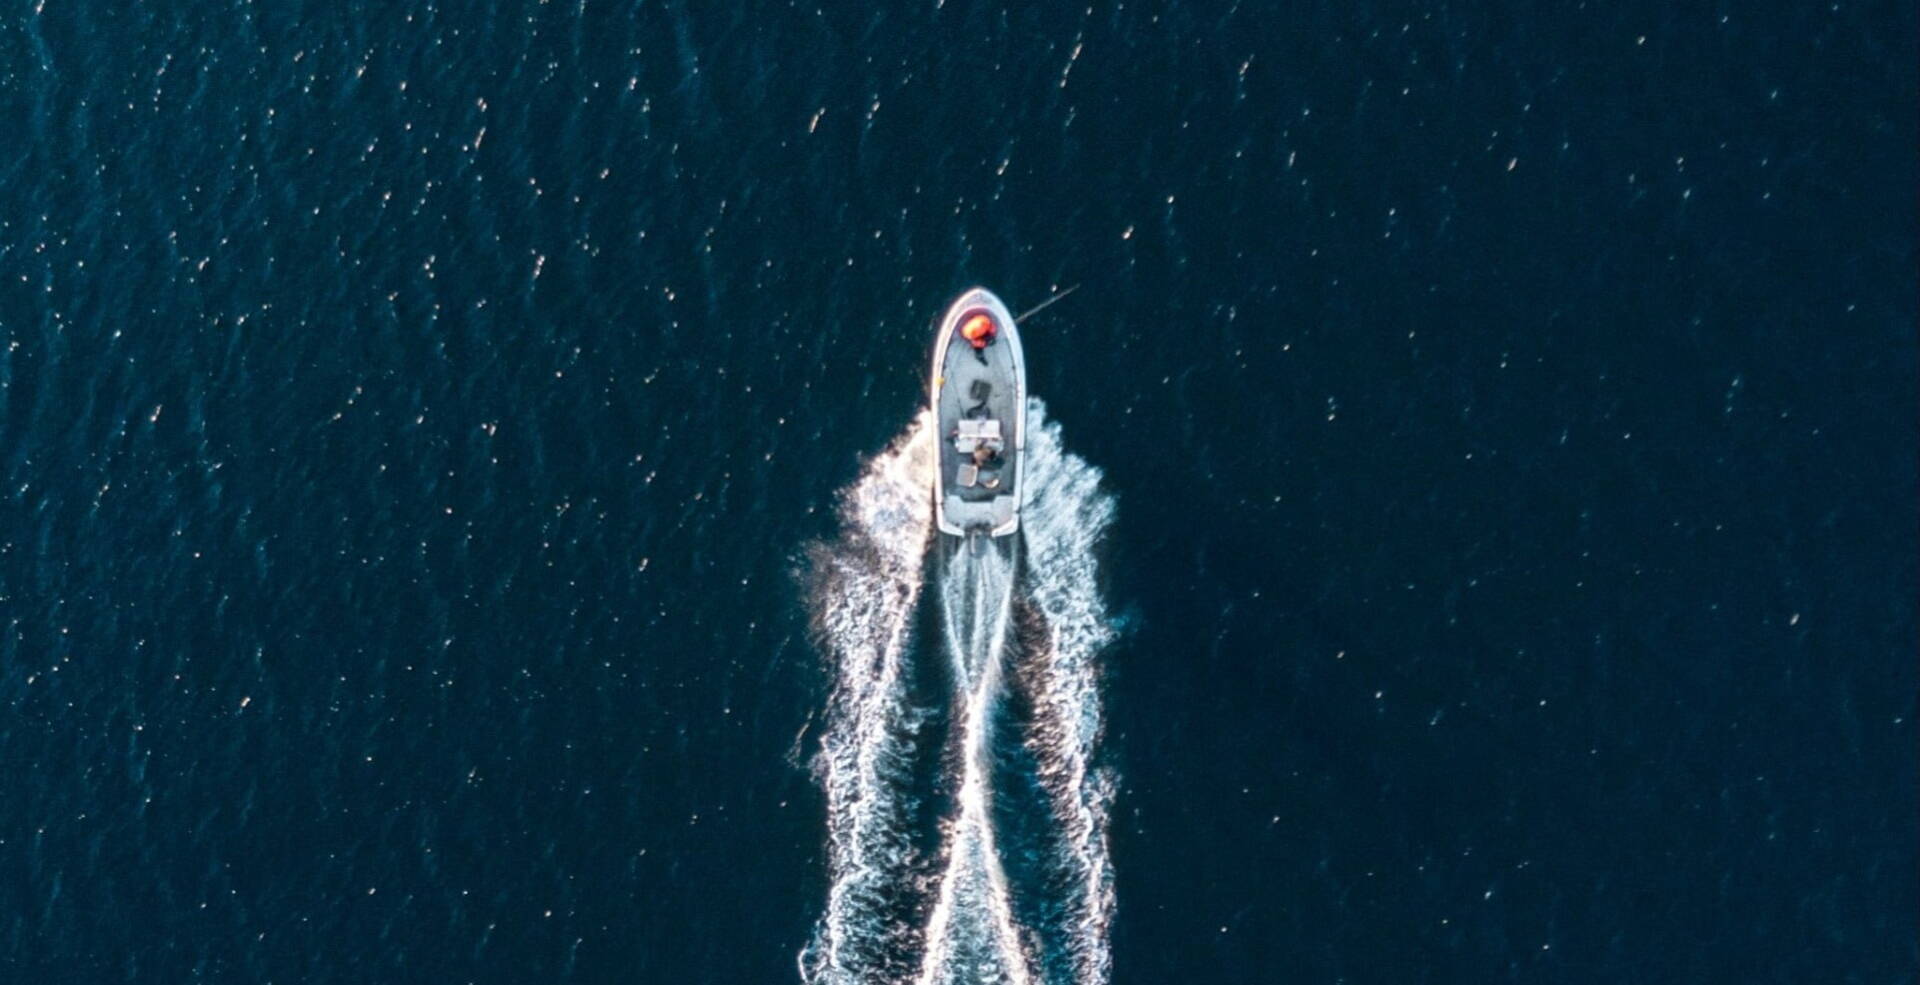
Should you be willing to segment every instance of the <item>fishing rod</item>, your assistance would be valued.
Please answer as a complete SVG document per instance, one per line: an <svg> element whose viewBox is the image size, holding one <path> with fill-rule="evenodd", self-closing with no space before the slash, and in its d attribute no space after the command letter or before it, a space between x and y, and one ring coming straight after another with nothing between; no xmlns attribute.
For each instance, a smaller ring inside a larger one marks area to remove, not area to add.
<svg viewBox="0 0 1920 985"><path fill-rule="evenodd" d="M1022 322L1027 318L1071 294L1082 285L1076 284L1054 295L1045 301L1014 318L1016 324Z"/></svg>

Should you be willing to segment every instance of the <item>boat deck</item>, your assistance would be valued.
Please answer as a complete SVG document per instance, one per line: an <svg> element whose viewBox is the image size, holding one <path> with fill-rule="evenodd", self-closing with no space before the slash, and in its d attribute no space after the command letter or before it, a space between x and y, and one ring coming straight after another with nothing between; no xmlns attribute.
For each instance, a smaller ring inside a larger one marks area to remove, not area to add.
<svg viewBox="0 0 1920 985"><path fill-rule="evenodd" d="M982 526L992 530L1005 530L1017 518L1020 490L1019 452L1024 445L1021 380L1024 371L1017 340L1003 306L996 305L965 309L989 311L1001 325L1000 333L984 350L976 350L956 333L949 332L941 361L935 409L940 428L938 464L943 488L942 514L946 525L964 530ZM983 440L990 448L996 445L989 422L997 422L997 454L986 464L976 465L971 446ZM963 311L948 320L950 324L965 315Z"/></svg>

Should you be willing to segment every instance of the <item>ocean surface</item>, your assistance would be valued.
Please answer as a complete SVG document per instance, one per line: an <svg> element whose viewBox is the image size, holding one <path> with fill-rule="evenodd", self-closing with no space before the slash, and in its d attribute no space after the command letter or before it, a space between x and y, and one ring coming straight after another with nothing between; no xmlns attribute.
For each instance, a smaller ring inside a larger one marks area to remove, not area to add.
<svg viewBox="0 0 1920 985"><path fill-rule="evenodd" d="M1724 4L777 4L654 2L20 2L0 17L0 983L1487 983L1915 982L1920 976L1920 707L1920 387L1916 387L1920 53L1912 3ZM924 535L924 390L930 318L974 283L1022 310L1081 286L1021 325L1046 469L1018 552L950 557Z"/></svg>

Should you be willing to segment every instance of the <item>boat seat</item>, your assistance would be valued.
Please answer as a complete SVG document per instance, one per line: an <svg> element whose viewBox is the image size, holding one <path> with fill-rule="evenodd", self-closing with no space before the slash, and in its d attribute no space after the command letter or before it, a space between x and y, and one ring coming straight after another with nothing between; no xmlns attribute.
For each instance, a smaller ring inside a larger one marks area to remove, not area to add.
<svg viewBox="0 0 1920 985"><path fill-rule="evenodd" d="M1001 422L997 420L985 420L970 419L959 421L954 436L954 448L962 454L970 454L977 448L983 445L996 453L1004 447L1004 441L1001 436Z"/></svg>
<svg viewBox="0 0 1920 985"><path fill-rule="evenodd" d="M976 485L979 475L979 468L969 463L960 465L957 470L956 483L962 487L972 487Z"/></svg>

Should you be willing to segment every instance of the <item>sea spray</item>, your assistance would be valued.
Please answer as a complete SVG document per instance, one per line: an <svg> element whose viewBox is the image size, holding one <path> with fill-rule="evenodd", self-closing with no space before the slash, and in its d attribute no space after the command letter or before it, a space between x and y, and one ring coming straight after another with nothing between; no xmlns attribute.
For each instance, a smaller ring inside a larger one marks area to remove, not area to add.
<svg viewBox="0 0 1920 985"><path fill-rule="evenodd" d="M1006 873L998 853L992 819L993 796L991 758L996 705L1000 697L1012 607L1016 559L1013 545L994 544L982 551L963 549L954 554L942 576L942 620L946 630L947 653L962 697L960 776L957 813L944 825L945 867L929 922L918 985L1024 985L1031 981L1030 960L1013 913Z"/></svg>
<svg viewBox="0 0 1920 985"><path fill-rule="evenodd" d="M1099 489L1100 471L1062 447L1059 426L1045 421L1041 402L1031 400L1021 537L991 543L985 551L950 550L934 574L940 633L936 653L913 637L928 565L933 425L926 412L843 494L841 536L815 552L812 610L821 645L833 664L835 684L816 768L827 797L831 887L820 925L800 959L802 981L824 985L883 982L921 985L1050 982L1101 985L1110 973L1108 934L1114 903L1106 827L1113 780L1096 762L1102 726L1095 657L1114 635L1099 593L1095 548L1114 517L1113 500ZM941 660L951 673L955 754L942 762L955 800L940 827L937 855L921 859L913 832L914 733L930 715L910 701L908 683L916 660ZM1051 869L1067 877L1037 885L1014 884L1002 862L994 820L994 752L996 741L1019 741L1029 752L1044 803ZM1015 659L1033 708L1030 720L1007 736L997 734ZM1039 909L1064 915L1045 928L1021 926L1015 901L1024 894L1053 894ZM1015 645L1016 608L1033 615L1032 639L1024 649Z"/></svg>
<svg viewBox="0 0 1920 985"><path fill-rule="evenodd" d="M1115 516L1114 499L1099 489L1100 470L1063 448L1059 424L1046 421L1042 404L1034 399L1029 409L1030 435L1026 452L1029 492L1022 523L1028 561L1022 589L1040 616L1041 636L1031 657L1035 715L1026 741L1039 767L1039 779L1049 793L1063 847L1061 863L1077 884L1062 904L1071 915L1072 932L1065 944L1076 984L1101 985L1110 973L1109 928L1115 901L1106 827L1113 786L1110 774L1094 764L1102 723L1096 656L1113 638L1112 624L1099 593L1096 548Z"/></svg>
<svg viewBox="0 0 1920 985"><path fill-rule="evenodd" d="M803 982L846 985L889 979L910 966L906 956L918 948L919 928L902 919L898 896L911 882L913 847L909 835L911 744L905 736L919 716L906 695L906 667L932 521L927 476L932 457L932 415L924 411L900 438L872 462L842 498L840 539L813 552L813 626L836 669L827 725L815 766L827 800L830 886L826 908L813 940L799 958Z"/></svg>

